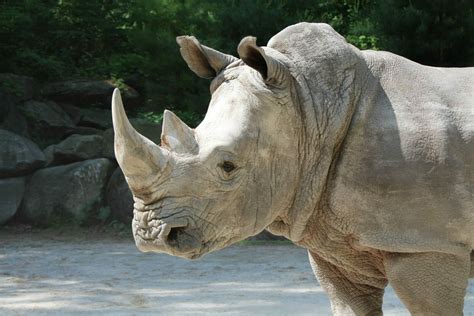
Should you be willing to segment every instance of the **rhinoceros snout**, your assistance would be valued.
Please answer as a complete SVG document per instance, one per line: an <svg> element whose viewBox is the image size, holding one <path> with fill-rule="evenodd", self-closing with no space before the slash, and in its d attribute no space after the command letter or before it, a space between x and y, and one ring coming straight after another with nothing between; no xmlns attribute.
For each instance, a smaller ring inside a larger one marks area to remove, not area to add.
<svg viewBox="0 0 474 316"><path fill-rule="evenodd" d="M141 251L146 252L152 252L165 253L190 259L197 258L202 247L195 235L195 229L189 227L189 222L186 218L170 219L162 219L164 220L150 218L150 212L135 212L132 228L137 248Z"/></svg>

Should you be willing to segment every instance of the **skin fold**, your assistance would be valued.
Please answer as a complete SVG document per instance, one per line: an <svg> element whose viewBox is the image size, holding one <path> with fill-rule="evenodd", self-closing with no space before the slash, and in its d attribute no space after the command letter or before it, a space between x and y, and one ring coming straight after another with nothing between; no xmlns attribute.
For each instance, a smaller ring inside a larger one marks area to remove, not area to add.
<svg viewBox="0 0 474 316"><path fill-rule="evenodd" d="M134 196L134 218L132 227L137 247L143 251L162 252L190 259L195 259L267 229L307 249L311 265L317 278L330 297L333 315L381 315L384 289L389 282L412 315L461 315L468 278L473 275L474 219L474 68L438 68L424 66L387 52L361 51L349 44L327 24L300 23L289 27L274 36L265 47L258 46L254 37L245 37L237 48L239 59L200 44L193 36L177 37L183 59L197 75L211 80L211 102L203 122L195 129L190 128L171 112L165 110L161 146L156 145L136 132L126 118L119 92L115 90L112 103L116 156Z"/></svg>

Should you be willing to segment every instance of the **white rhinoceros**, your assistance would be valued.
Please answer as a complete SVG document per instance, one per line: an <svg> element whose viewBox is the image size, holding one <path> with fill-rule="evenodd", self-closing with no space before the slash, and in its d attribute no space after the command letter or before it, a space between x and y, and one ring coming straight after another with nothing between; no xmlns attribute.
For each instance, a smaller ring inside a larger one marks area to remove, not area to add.
<svg viewBox="0 0 474 316"><path fill-rule="evenodd" d="M113 95L113 115L116 156L134 196L133 234L138 248L193 259L256 234L264 229L287 238L308 250L311 264L317 277L329 296L334 314L380 315L384 289L389 281L412 314L461 315L468 277L473 274L474 220L474 68L440 68L424 66L387 52L361 51L349 44L328 25L301 23L287 28L273 37L266 47L258 47L254 37L245 37L238 46L239 59L202 45L193 37L183 36L177 38L184 60L198 76L211 79L211 101L205 118L196 129L189 128L171 112L165 110L161 147L136 132L127 120L118 90Z"/></svg>

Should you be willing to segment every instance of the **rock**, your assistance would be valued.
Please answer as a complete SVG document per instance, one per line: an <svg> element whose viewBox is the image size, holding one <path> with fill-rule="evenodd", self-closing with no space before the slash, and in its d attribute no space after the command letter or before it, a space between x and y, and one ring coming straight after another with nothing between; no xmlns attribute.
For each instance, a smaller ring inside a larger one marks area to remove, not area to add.
<svg viewBox="0 0 474 316"><path fill-rule="evenodd" d="M75 127L74 123L64 110L55 103L53 102L41 102L32 100L25 103L21 108L21 110L27 120L30 134L35 141L42 147L54 143L56 143L64 138L64 136L71 132Z"/></svg>
<svg viewBox="0 0 474 316"><path fill-rule="evenodd" d="M74 134L83 135L100 135L104 132L103 130L91 127L81 126L77 126L76 128L66 135L69 136Z"/></svg>
<svg viewBox="0 0 474 316"><path fill-rule="evenodd" d="M0 179L0 225L4 224L14 216L18 209L23 197L25 186L25 177L19 177L15 178Z"/></svg>
<svg viewBox="0 0 474 316"><path fill-rule="evenodd" d="M71 81L66 81L50 83L43 87L43 95L57 102L66 103L82 107L97 106L105 108L110 108L112 92L118 86L109 80L69 80ZM139 94L131 87L121 84L120 87L124 101L124 104L128 107L134 107L138 105L139 101Z"/></svg>
<svg viewBox="0 0 474 316"><path fill-rule="evenodd" d="M78 107L68 104L58 104L70 117L74 124L79 125L70 133L77 134L81 134L85 135L94 134L101 134L103 130L112 126L111 115L111 110L95 109L82 109Z"/></svg>
<svg viewBox="0 0 474 316"><path fill-rule="evenodd" d="M29 131L28 123L23 114L14 106L9 112L4 121L0 124L0 128L10 131L14 133L22 136L26 138L31 138Z"/></svg>
<svg viewBox="0 0 474 316"><path fill-rule="evenodd" d="M17 75L9 73L0 73L0 91L2 91L17 98L19 101L23 101L32 99L34 95L36 88L36 84L34 79L30 77Z"/></svg>
<svg viewBox="0 0 474 316"><path fill-rule="evenodd" d="M15 106L15 101L13 97L0 90L0 122L4 121L8 114L11 108Z"/></svg>
<svg viewBox="0 0 474 316"><path fill-rule="evenodd" d="M120 168L117 168L112 175L107 186L106 193L106 199L107 203L114 218L118 219L121 223L130 224L132 220L133 216L133 206L134 202L133 199L132 194L126 182L123 174Z"/></svg>
<svg viewBox="0 0 474 316"><path fill-rule="evenodd" d="M40 123L44 123L47 127L54 128L74 128L74 123L65 111L54 102L41 102L32 100L27 102L23 105L22 110L26 116L30 120L34 120Z"/></svg>
<svg viewBox="0 0 474 316"><path fill-rule="evenodd" d="M7 130L24 137L29 138L28 127L27 122L25 118L19 110L17 105L19 100L11 96L0 91L0 128Z"/></svg>
<svg viewBox="0 0 474 316"><path fill-rule="evenodd" d="M161 137L162 125L158 123L154 123L144 119L131 118L130 121L131 123L137 131L143 135L157 144L160 144L161 140Z"/></svg>
<svg viewBox="0 0 474 316"><path fill-rule="evenodd" d="M102 137L103 135L102 155L104 157L111 159L117 159L115 158L114 145L114 132L113 128L110 128L103 132Z"/></svg>
<svg viewBox="0 0 474 316"><path fill-rule="evenodd" d="M46 148L44 152L46 159L46 165L51 166L70 163L84 160L97 158L101 157L102 150L103 138L101 135L79 135L75 134L70 136L58 144L52 145Z"/></svg>
<svg viewBox="0 0 474 316"><path fill-rule="evenodd" d="M68 114L74 124L78 124L82 116L81 112L81 108L68 104L60 103L58 105Z"/></svg>
<svg viewBox="0 0 474 316"><path fill-rule="evenodd" d="M44 155L35 143L23 137L8 131L0 129L0 178L15 177L25 175L31 173L45 164L45 159Z"/></svg>
<svg viewBox="0 0 474 316"><path fill-rule="evenodd" d="M76 224L83 224L95 217L99 209L104 203L105 188L109 176L115 165L108 159L101 158L71 164L63 166L48 168L40 170L33 174L27 186L22 204L19 211L19 218L24 221L35 224L46 225L56 222L67 221Z"/></svg>
<svg viewBox="0 0 474 316"><path fill-rule="evenodd" d="M99 109L81 109L81 117L78 123L78 125L87 127L91 127L101 129L106 129L112 127L112 117L111 110Z"/></svg>
<svg viewBox="0 0 474 316"><path fill-rule="evenodd" d="M161 124L154 123L147 120L141 119L130 119L130 121L133 126L138 132L154 142L159 145L161 142L161 132L162 128ZM102 155L108 158L115 159L114 148L114 132L112 128L104 131L103 136L104 142Z"/></svg>

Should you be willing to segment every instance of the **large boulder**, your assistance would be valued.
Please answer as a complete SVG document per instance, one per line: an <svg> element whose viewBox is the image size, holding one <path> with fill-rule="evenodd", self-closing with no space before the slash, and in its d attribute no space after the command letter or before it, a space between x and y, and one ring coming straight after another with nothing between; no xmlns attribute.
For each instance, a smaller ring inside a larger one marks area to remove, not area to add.
<svg viewBox="0 0 474 316"><path fill-rule="evenodd" d="M96 109L81 109L81 116L77 125L95 128L102 129L112 128L112 117L111 110L107 109L100 109L94 108Z"/></svg>
<svg viewBox="0 0 474 316"><path fill-rule="evenodd" d="M134 203L132 194L125 180L125 178L120 168L116 168L109 181L106 191L106 200L109 207L112 215L121 222L126 224L130 224L132 220L133 216L133 205Z"/></svg>
<svg viewBox="0 0 474 316"><path fill-rule="evenodd" d="M61 103L57 105L59 105L69 116L73 122L73 123L77 125L75 129L70 134L80 134L84 135L97 134L101 134L105 128L109 128L111 125L111 110L91 109L82 109L78 107L68 104Z"/></svg>
<svg viewBox="0 0 474 316"><path fill-rule="evenodd" d="M28 174L44 166L45 162L45 158L43 153L35 143L28 139L5 130L0 129L0 178L16 177Z"/></svg>
<svg viewBox="0 0 474 316"><path fill-rule="evenodd" d="M77 127L66 136L69 136L74 134L83 135L102 135L103 131L103 130L91 127L81 126L75 126Z"/></svg>
<svg viewBox="0 0 474 316"><path fill-rule="evenodd" d="M0 91L0 128L7 130L19 135L29 138L28 127L27 122L25 118L18 108L18 99L4 92Z"/></svg>
<svg viewBox="0 0 474 316"><path fill-rule="evenodd" d="M56 222L68 221L74 224L82 224L95 217L98 212L100 207L104 204L105 187L109 176L116 164L107 159L101 158L100 159L88 160L67 165L43 169L33 174L27 186L23 201L19 211L19 218L24 221L34 224L47 225Z"/></svg>
<svg viewBox="0 0 474 316"><path fill-rule="evenodd" d="M3 122L7 116L11 108L15 106L15 99L11 96L1 90L0 91L0 122Z"/></svg>
<svg viewBox="0 0 474 316"><path fill-rule="evenodd" d="M19 177L15 178L0 179L0 225L4 224L14 216L18 209L23 197L25 186L25 177Z"/></svg>
<svg viewBox="0 0 474 316"><path fill-rule="evenodd" d="M37 88L36 82L33 78L26 76L22 76L14 74L8 73L0 73L0 91L2 91L17 98L19 101L23 101L27 100L32 99L34 95Z"/></svg>
<svg viewBox="0 0 474 316"><path fill-rule="evenodd" d="M57 82L46 84L43 88L43 95L55 101L66 103L82 107L96 106L106 108L110 108L111 98L113 91L118 85L109 80L70 80L68 81ZM121 92L127 106L134 107L138 105L139 101L139 95L134 88L121 84L120 85Z"/></svg>
<svg viewBox="0 0 474 316"><path fill-rule="evenodd" d="M151 140L155 143L159 145L161 141L161 136L162 124L154 123L144 119L130 119L132 126L141 134ZM108 158L115 159L114 146L114 132L112 128L105 130L103 136L104 143L103 144L103 150L102 155Z"/></svg>
<svg viewBox="0 0 474 316"><path fill-rule="evenodd" d="M21 108L22 113L24 114L28 122L30 134L35 141L42 147L52 143L56 143L64 138L64 136L71 132L75 127L75 125L67 113L54 102L41 102L32 100L23 104Z"/></svg>
<svg viewBox="0 0 474 316"><path fill-rule="evenodd" d="M70 104L60 103L57 104L69 115L69 116L74 124L78 124L82 116L81 110L83 110L81 108L74 106Z"/></svg>
<svg viewBox="0 0 474 316"><path fill-rule="evenodd" d="M103 136L99 135L79 135L75 134L68 137L58 144L51 145L44 150L44 152L46 159L46 166L51 166L70 163L89 159L100 158L102 153Z"/></svg>
<svg viewBox="0 0 474 316"><path fill-rule="evenodd" d="M64 111L71 117L72 121L80 127L84 127L100 129L104 130L105 129L112 127L112 115L110 109L92 108L80 108L76 106L69 104L59 104Z"/></svg>

